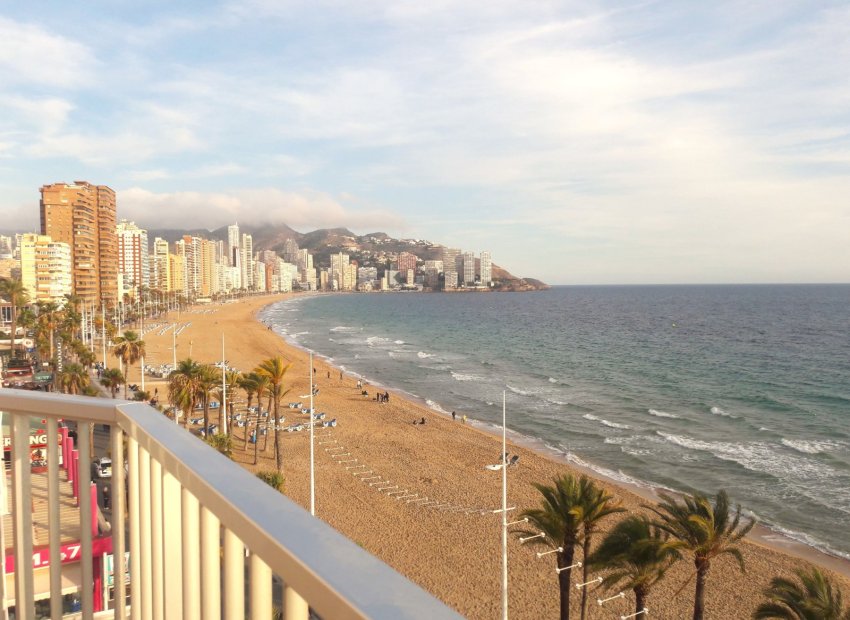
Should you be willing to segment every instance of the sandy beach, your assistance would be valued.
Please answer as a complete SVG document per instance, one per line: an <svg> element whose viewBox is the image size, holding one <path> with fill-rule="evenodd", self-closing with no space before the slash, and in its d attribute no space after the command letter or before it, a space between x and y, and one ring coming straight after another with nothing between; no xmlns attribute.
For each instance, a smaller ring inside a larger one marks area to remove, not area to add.
<svg viewBox="0 0 850 620"><path fill-rule="evenodd" d="M355 379L317 359L314 364L319 392L314 402L317 410L338 421L335 428L316 431L316 515L468 618L489 619L500 615L500 515L479 512L501 506L501 473L484 470L484 465L498 462L502 440L470 424L442 415L390 391L388 404L374 401L375 389L367 384L368 397L362 396ZM181 314L179 324L191 323L178 335L177 359L187 358L191 346L193 359L210 364L220 360L223 333L228 364L248 373L265 359L279 354L292 364L286 379L290 391L282 402L301 401L308 407L309 364L306 352L291 346L255 319L259 309L286 296L258 297L231 304L202 306ZM749 619L771 577L785 575L812 562L827 568L843 589L845 601L850 600L850 563L786 541L761 527L743 547L747 573L742 575L731 556L713 561L707 587L706 618ZM559 600L553 555L537 559L534 550L511 537L509 544L511 617L532 619L557 617ZM509 445L509 452L520 455L519 465L509 470L509 506L516 506L515 514L540 502L532 483L547 483L555 477L576 468L527 445ZM677 619L691 617L693 585L691 561L680 561L647 600L652 617ZM309 434L304 432L282 433L286 495L306 508L309 501ZM159 335L156 328L144 335L148 365L172 361L172 331ZM633 612L632 594L599 608L595 601L602 591L592 591L589 618L613 618ZM652 496L649 489L631 489L602 480L603 484L631 511L638 511ZM252 469L253 445L244 453L244 429L236 428L234 460ZM259 468L274 468L273 442L270 436L266 450L260 454ZM146 379L146 388L152 393L157 386L162 402L168 396L163 382ZM307 416L286 408L283 412L287 423L307 420ZM139 381L138 366L130 374L130 382ZM162 322L178 321L175 313ZM244 404L244 392L235 397ZM412 424L423 417L427 424ZM592 462L592 453L581 457Z"/></svg>

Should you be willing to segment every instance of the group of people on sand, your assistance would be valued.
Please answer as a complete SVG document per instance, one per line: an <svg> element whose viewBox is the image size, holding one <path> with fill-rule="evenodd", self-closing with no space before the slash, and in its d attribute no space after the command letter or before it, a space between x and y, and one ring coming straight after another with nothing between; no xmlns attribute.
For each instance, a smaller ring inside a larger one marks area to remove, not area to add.
<svg viewBox="0 0 850 620"><path fill-rule="evenodd" d="M382 393L377 393L376 396L376 400L379 402L384 403L384 402L388 403L389 401L390 396L388 391L384 392L386 393L380 394Z"/></svg>

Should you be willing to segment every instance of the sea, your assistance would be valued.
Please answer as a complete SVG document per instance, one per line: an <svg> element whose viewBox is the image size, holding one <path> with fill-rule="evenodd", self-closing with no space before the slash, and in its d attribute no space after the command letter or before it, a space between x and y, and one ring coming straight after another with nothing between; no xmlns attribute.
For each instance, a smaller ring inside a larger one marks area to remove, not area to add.
<svg viewBox="0 0 850 620"><path fill-rule="evenodd" d="M656 489L712 494L722 488L773 531L827 553L850 558L850 285L697 285L693 286L561 286L534 293L458 293L306 294L269 306L260 317L289 340L378 387L404 392L437 412L467 415L474 423L495 429L501 425L503 393L511 439L526 441L618 481Z"/></svg>

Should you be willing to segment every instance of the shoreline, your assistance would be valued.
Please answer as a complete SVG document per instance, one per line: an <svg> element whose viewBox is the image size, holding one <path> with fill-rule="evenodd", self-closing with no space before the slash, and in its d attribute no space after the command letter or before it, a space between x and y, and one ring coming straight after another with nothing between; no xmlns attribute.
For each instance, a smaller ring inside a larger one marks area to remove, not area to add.
<svg viewBox="0 0 850 620"><path fill-rule="evenodd" d="M660 502L660 493L682 496L683 492L657 486L625 474L632 482L606 474L607 468L592 463L579 456L550 447L540 438L522 434L507 427L507 435L510 443L521 446L543 457L577 470L595 479L599 479L636 495L649 502L656 503ZM850 578L850 559L807 544L769 526L759 521L747 537L748 541L766 548L817 564ZM307 354L312 353L314 357L331 367L363 380L370 385L390 390L433 414L451 418L451 413L428 403L437 403L426 396L418 396L397 387L373 380L366 375L335 365L329 356L308 348L286 334L271 330L289 346ZM491 423L468 417L468 426L496 439L500 438L500 428ZM257 322L264 325L259 315L281 301L274 301L258 309L254 316Z"/></svg>
<svg viewBox="0 0 850 620"><path fill-rule="evenodd" d="M316 516L469 619L488 620L500 614L500 522L490 511L501 505L499 478L483 468L501 455L501 441L485 423L461 423L388 386L390 403L380 403L362 396L350 371L344 372L321 356L312 358L320 391L315 406L340 422L337 427L317 432L316 469ZM258 317L262 310L294 295L252 297L237 303L196 307L179 321L192 324L178 336L178 356L185 359L186 345L194 343L193 360L213 364L221 358L221 335L226 336L228 364L248 373L264 359L280 354L291 365L286 381L292 396L282 399L287 425L304 417L285 405L309 391L309 352L268 329ZM766 546L748 538L741 547L746 563L746 575L740 574L732 557L717 558L708 580L706 618L748 618L762 598L762 591L775 575L787 576L806 563L774 545ZM632 515L645 512L647 489L632 489L573 462L558 459L539 442L536 446L511 432L508 439L510 453L521 455L520 467L510 469L509 501L518 511L539 505L540 495L534 486L567 472L586 473L617 498ZM557 617L558 596L552 556L540 559L512 533L508 541L511 616L519 618ZM647 601L659 618L688 617L692 610L692 579L691 563L685 559L674 566ZM303 507L310 505L309 441L304 433L284 433L279 433L284 457L285 495ZM273 436L259 442L259 464L253 465L253 448L249 451L244 428L235 428L233 460L250 471L274 469ZM172 332L159 336L156 329L147 334L149 363L171 361ZM634 612L628 592L626 598L606 604L606 613L624 615ZM376 487L349 470L360 466L397 489ZM850 598L850 580L843 571L827 570L846 597ZM321 441L345 448L347 462L339 462ZM162 398L164 380L150 380L148 390L158 384ZM138 380L138 365L130 371L130 382ZM411 420L427 417L427 425L412 425ZM615 522L614 518L602 524L603 533ZM399 491L414 499L400 501ZM244 406L243 392L236 399Z"/></svg>

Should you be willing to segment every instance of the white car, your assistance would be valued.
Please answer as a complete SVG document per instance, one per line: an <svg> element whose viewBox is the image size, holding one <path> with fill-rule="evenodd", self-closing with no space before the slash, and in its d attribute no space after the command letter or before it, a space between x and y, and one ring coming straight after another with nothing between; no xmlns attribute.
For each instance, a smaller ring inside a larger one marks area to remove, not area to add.
<svg viewBox="0 0 850 620"><path fill-rule="evenodd" d="M110 457L101 457L96 459L93 464L93 473L99 478L111 478L112 474L112 462Z"/></svg>

